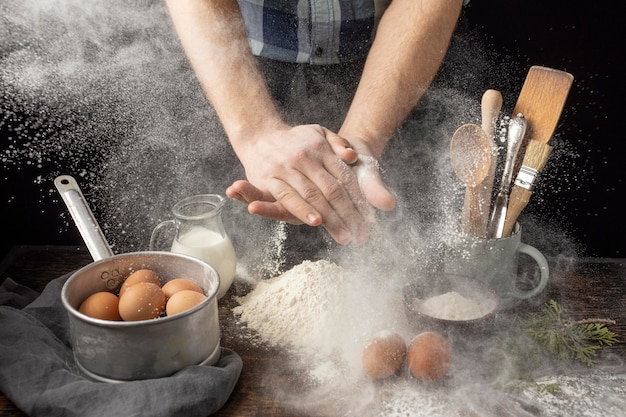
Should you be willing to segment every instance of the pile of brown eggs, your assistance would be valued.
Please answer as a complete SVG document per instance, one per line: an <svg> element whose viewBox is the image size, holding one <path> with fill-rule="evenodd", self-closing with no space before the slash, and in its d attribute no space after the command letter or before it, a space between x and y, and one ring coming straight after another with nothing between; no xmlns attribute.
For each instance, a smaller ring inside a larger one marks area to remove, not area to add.
<svg viewBox="0 0 626 417"><path fill-rule="evenodd" d="M140 269L130 274L123 283L117 294L105 291L97 292L86 298L79 307L80 312L90 317L99 319L117 321L134 321L154 319L165 316L170 316L187 310L199 304L207 298L200 286L193 281L185 278L178 278L168 281L163 285L155 272L149 269Z"/></svg>
<svg viewBox="0 0 626 417"><path fill-rule="evenodd" d="M409 372L414 377L423 381L435 381L444 377L448 371L452 358L450 345L446 339L438 333L430 331L421 333L414 337L407 347L405 341L398 333L383 330L369 340L362 353L362 363L365 374L374 379L383 379L399 373L406 359Z"/></svg>

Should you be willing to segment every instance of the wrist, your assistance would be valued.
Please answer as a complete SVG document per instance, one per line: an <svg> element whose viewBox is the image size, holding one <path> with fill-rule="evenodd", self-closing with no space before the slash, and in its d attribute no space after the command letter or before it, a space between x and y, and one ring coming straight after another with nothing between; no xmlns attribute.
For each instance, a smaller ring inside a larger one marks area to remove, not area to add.
<svg viewBox="0 0 626 417"><path fill-rule="evenodd" d="M380 158L384 151L387 141L379 138L376 138L372 135L368 135L363 132L355 133L349 133L342 128L339 132L339 135L347 140L356 152L361 155L371 156L376 159Z"/></svg>
<svg viewBox="0 0 626 417"><path fill-rule="evenodd" d="M279 118L268 117L256 122L250 119L240 120L235 123L231 123L228 127L224 126L230 143L235 153L244 166L249 154L254 158L256 148L259 143L276 132L289 129L289 126Z"/></svg>

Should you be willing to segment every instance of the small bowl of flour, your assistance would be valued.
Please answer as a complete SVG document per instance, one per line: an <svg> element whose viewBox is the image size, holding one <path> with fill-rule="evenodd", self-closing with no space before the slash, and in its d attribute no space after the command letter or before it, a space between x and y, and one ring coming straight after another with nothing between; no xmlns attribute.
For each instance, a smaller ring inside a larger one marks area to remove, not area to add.
<svg viewBox="0 0 626 417"><path fill-rule="evenodd" d="M445 274L420 276L404 287L403 293L405 306L408 319L413 325L421 330L434 329L446 332L452 330L487 330L500 304L499 297L491 287L481 281L464 276Z"/></svg>

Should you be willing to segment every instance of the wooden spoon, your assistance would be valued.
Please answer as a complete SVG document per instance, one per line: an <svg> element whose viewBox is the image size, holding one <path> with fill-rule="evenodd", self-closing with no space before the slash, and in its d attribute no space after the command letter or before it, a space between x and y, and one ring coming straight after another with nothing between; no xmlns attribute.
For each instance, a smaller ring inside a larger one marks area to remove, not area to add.
<svg viewBox="0 0 626 417"><path fill-rule="evenodd" d="M502 106L503 100L501 93L497 90L493 89L487 89L483 95L481 101L481 114L482 118L481 125L490 143L492 154L491 156L492 160L490 170L481 184L479 191L479 202L482 213L484 217L483 221L486 227L489 221L493 192L494 182L499 150L495 140L495 136L496 124L499 117ZM484 234L488 233L485 229Z"/></svg>
<svg viewBox="0 0 626 417"><path fill-rule="evenodd" d="M486 230L485 217L479 201L480 184L489 173L491 165L492 150L487 136L480 126L473 124L465 124L458 128L453 135L450 146L450 157L452 167L457 177L466 184L466 188L461 224L463 232L477 236L483 236Z"/></svg>

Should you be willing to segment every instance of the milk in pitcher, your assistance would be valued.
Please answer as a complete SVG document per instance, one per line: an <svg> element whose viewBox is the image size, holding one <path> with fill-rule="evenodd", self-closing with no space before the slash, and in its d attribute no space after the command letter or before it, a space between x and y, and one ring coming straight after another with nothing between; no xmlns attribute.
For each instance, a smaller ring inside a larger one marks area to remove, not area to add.
<svg viewBox="0 0 626 417"><path fill-rule="evenodd" d="M171 249L172 252L188 255L202 260L210 265L216 270L219 275L220 281L220 289L218 293L218 298L221 298L231 285L234 277L236 266L236 257L233 245L229 237L224 237L218 232L201 227L193 227L188 231L174 239Z"/></svg>

